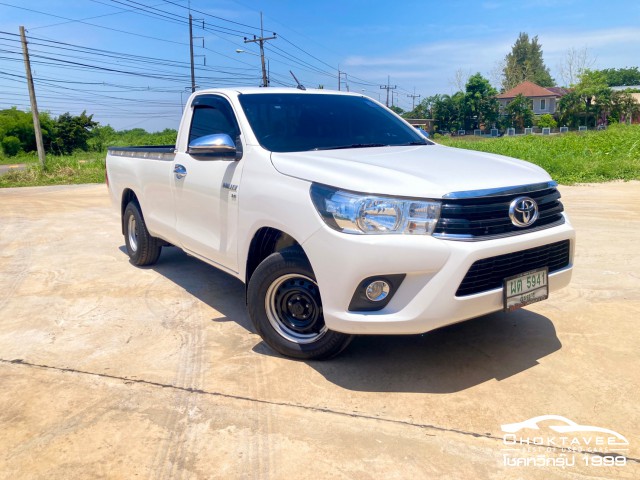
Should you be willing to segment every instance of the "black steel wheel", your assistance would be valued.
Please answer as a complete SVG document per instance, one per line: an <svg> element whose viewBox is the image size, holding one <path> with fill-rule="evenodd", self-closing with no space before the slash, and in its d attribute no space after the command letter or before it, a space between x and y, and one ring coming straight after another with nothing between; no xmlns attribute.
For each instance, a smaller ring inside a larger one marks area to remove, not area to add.
<svg viewBox="0 0 640 480"><path fill-rule="evenodd" d="M156 263L160 255L162 247L162 242L149 234L140 209L136 202L132 201L127 205L123 214L123 218L124 234L126 249L132 263L138 266L145 266L152 265Z"/></svg>
<svg viewBox="0 0 640 480"><path fill-rule="evenodd" d="M307 276L298 274L287 274L280 277L269 286L265 299L265 308L267 317L271 325L281 336L295 343L303 344L312 343L320 339L327 331L322 314L322 306L318 287L315 280Z"/></svg>
<svg viewBox="0 0 640 480"><path fill-rule="evenodd" d="M352 336L329 330L324 321L320 292L312 270L306 257L299 247L292 247L268 256L257 268L250 279L248 290L248 305L250 317L257 331L269 346L283 355L301 359L320 359L335 356L345 348L351 340Z"/></svg>

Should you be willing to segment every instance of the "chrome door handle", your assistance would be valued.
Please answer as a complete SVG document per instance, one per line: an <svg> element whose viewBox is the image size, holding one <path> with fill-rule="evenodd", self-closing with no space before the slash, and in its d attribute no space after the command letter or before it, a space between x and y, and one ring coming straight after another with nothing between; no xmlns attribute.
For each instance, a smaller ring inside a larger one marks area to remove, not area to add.
<svg viewBox="0 0 640 480"><path fill-rule="evenodd" d="M177 179L181 179L185 177L187 175L187 171L185 167L183 165L177 164L174 167L173 173L174 173Z"/></svg>

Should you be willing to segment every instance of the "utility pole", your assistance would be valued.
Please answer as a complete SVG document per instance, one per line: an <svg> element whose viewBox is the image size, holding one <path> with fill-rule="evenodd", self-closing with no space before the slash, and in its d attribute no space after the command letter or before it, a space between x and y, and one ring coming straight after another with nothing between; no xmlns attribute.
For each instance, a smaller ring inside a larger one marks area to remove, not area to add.
<svg viewBox="0 0 640 480"><path fill-rule="evenodd" d="M191 80L191 89L192 93L196 91L195 76L194 61L193 38L193 30L192 25L193 19L191 13L189 15L189 25L190 47L190 58Z"/></svg>
<svg viewBox="0 0 640 480"><path fill-rule="evenodd" d="M34 129L39 160L42 167L45 168L45 154L40 123L39 115L30 63L28 50L24 27L20 26L20 33L27 80L31 107L33 119Z"/></svg>
<svg viewBox="0 0 640 480"><path fill-rule="evenodd" d="M339 90L340 92L341 90L341 83L342 75L344 75L345 80L345 84L347 91L349 91L349 87L347 81L347 73L345 72L341 72L339 69L338 74L338 80L339 86L338 84Z"/></svg>
<svg viewBox="0 0 640 480"><path fill-rule="evenodd" d="M396 89L398 87L395 85L391 86L390 83L390 76L388 76L388 82L386 85L382 85L381 84L380 89L385 89L387 94L386 99L386 106L389 107L389 91L392 90Z"/></svg>
<svg viewBox="0 0 640 480"><path fill-rule="evenodd" d="M409 94L406 96L412 98L412 110L416 109L415 108L415 99L418 98L418 99L422 96L420 95L416 95L415 92L415 86L414 89L414 93L413 95Z"/></svg>
<svg viewBox="0 0 640 480"><path fill-rule="evenodd" d="M244 43L259 43L260 49L261 63L262 69L263 87L269 87L269 81L267 73L265 64L264 49L264 43L270 40L277 39L275 31L272 37L264 37L263 24L263 16L262 12L260 13L261 19L261 33L258 39L254 34L254 39L248 39L244 36Z"/></svg>

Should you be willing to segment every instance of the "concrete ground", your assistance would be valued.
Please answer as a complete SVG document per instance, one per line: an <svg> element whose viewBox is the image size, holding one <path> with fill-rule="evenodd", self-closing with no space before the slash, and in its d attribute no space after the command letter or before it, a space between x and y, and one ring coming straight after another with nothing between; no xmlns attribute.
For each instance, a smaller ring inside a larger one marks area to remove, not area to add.
<svg viewBox="0 0 640 480"><path fill-rule="evenodd" d="M640 182L562 187L565 205L578 232L574 279L571 286L545 301L511 314L494 314L417 337L358 337L338 359L322 362L296 362L273 354L254 332L245 310L242 283L174 249L165 249L157 266L140 270L128 263L116 213L110 206L105 185L0 189L0 479L44 478L259 479L556 478L640 478ZM599 446L600 455L582 455L574 452L619 437L601 431L564 434L553 431L557 418L507 438L500 426L554 413L579 423L615 431L629 443ZM613 457L601 453L616 448L623 456ZM513 443L522 438L536 445Z"/></svg>

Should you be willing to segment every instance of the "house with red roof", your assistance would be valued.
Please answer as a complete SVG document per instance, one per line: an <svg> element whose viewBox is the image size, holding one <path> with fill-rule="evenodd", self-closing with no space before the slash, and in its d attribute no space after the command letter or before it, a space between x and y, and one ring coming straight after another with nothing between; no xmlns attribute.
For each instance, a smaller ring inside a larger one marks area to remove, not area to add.
<svg viewBox="0 0 640 480"><path fill-rule="evenodd" d="M511 102L517 95L521 94L532 101L532 110L535 115L551 114L552 115L556 113L559 99L563 96L570 92L569 90L561 87L542 87L530 81L526 81L501 94L496 97L500 106L500 112L502 113L509 102Z"/></svg>

